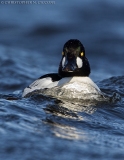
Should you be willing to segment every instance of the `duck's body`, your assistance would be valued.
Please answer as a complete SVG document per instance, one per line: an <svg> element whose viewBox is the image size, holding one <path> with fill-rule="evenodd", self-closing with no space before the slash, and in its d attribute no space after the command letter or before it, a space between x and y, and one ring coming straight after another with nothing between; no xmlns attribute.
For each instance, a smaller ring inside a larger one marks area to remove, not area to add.
<svg viewBox="0 0 124 160"><path fill-rule="evenodd" d="M52 88L56 86L57 86L58 83L61 78L57 73L50 73L52 74L47 74L43 76L42 76L38 79L34 81L34 82L24 89L24 91L22 95L22 97L24 97L28 94L36 90L39 90L47 88Z"/></svg>
<svg viewBox="0 0 124 160"><path fill-rule="evenodd" d="M24 97L28 94L33 92L33 91L45 89L52 89L58 87L62 89L70 90L71 93L73 90L75 95L77 91L85 94L90 93L97 93L99 94L101 92L97 85L89 78L90 70L90 66L88 61L86 57L85 56L85 50L83 46L79 40L69 40L69 41L65 43L62 54L62 59L61 59L58 71L58 73L55 73L47 74L34 81L29 87L25 88L22 96Z"/></svg>
<svg viewBox="0 0 124 160"><path fill-rule="evenodd" d="M64 89L65 89L76 92L76 91L78 92L82 92L84 94L96 94L101 92L97 85L88 77L65 77L59 80L53 81L51 77L49 75L49 77L38 79L32 83L29 87L25 88L22 96L24 97L28 94L34 91L39 90L46 89L46 88L50 89L51 88L58 87ZM55 76L54 73L53 75ZM52 74L51 75L52 77Z"/></svg>
<svg viewBox="0 0 124 160"><path fill-rule="evenodd" d="M78 91L81 92L89 93L93 93L93 90L90 88L93 88L99 92L100 92L100 90L96 84L88 77L68 77L64 78L59 81L57 86L59 86L63 88L73 90L73 89Z"/></svg>

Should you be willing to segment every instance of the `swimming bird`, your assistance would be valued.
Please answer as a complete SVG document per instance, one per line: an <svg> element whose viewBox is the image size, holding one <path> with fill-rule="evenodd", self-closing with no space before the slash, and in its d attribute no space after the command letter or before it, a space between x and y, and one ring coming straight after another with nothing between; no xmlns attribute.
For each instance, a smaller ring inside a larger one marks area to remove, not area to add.
<svg viewBox="0 0 124 160"><path fill-rule="evenodd" d="M34 82L24 89L24 91L22 95L22 97L26 97L28 94L33 92L36 91L44 89L52 89L58 87L64 89L70 90L71 92L73 91L75 95L77 93L75 92L81 93L83 92L84 94L89 93L99 93L101 92L97 85L93 82L89 76L91 71L89 62L85 54L85 49L83 45L79 40L75 39L69 39L64 45L62 52L62 57L59 65L58 72L59 73L50 73L42 76L36 80Z"/></svg>

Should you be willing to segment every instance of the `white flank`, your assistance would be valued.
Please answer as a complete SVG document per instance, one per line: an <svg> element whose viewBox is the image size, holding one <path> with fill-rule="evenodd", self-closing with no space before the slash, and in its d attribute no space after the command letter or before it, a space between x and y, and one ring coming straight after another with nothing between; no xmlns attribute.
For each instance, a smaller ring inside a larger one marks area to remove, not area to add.
<svg viewBox="0 0 124 160"><path fill-rule="evenodd" d="M39 79L35 80L29 87L25 88L23 93L22 96L23 97L24 97L29 93L33 92L33 91L47 88L51 88L57 86L58 82L59 81L52 82L52 79L49 77L45 77L47 78Z"/></svg>

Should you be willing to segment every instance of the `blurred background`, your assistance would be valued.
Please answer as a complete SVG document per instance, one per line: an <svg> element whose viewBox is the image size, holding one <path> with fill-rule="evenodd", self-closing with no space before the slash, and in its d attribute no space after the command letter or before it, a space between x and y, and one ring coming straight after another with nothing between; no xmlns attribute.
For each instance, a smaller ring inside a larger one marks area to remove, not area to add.
<svg viewBox="0 0 124 160"><path fill-rule="evenodd" d="M0 52L1 64L0 64L2 68L1 73L1 78L5 78L8 73L8 77L13 76L14 84L17 83L17 88L22 89L33 80L37 78L46 73L57 72L59 63L61 58L61 54L64 43L71 38L78 39L84 44L86 51L86 56L89 60L91 67L91 77L94 81L98 81L114 76L123 74L124 54L124 19L123 21L124 13L124 1L122 0L115 1L111 0L106 0L102 1L98 0L76 0L66 1L56 0L46 4L39 4L37 0L35 4L16 4L18 3L9 4L9 1L0 1Z"/></svg>
<svg viewBox="0 0 124 160"><path fill-rule="evenodd" d="M48 1L47 5L44 1L34 1L35 5L32 1L22 1L26 3L21 5L21 1L0 1L0 134L1 138L0 143L0 158L4 160L39 160L43 159L48 160L52 159L57 160L82 160L82 157L87 160L112 160L116 159L120 160L124 160L124 84L124 73L123 69L124 63L124 0L64 0L56 0L54 1ZM91 104L87 106L73 102L72 103L54 100L40 95L28 98L21 98L22 90L32 82L44 74L57 72L64 43L72 38L78 39L82 42L86 50L86 54L91 66L91 77L104 92L113 95L110 103ZM32 4L27 2L32 2Z"/></svg>

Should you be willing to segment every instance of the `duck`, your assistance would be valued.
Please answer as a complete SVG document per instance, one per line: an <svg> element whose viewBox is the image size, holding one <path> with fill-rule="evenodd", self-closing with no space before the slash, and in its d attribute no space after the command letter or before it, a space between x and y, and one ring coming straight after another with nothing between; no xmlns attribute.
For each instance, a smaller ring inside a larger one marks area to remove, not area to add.
<svg viewBox="0 0 124 160"><path fill-rule="evenodd" d="M91 72L91 70L89 62L85 54L85 49L82 43L77 39L70 39L64 44L62 52L62 56L58 69L58 73L49 73L44 75L37 79L27 87L25 88L23 92L22 97L25 97L31 93L32 93L35 91L47 89L51 90L51 94L53 93L53 89L59 87L59 92L60 90L61 89L68 90L68 92L64 92L67 94L64 96L68 96L69 93L77 94L78 95L83 92L84 94L88 93L92 94L93 93L97 94L101 93L101 90L99 88L92 80L89 76Z"/></svg>

